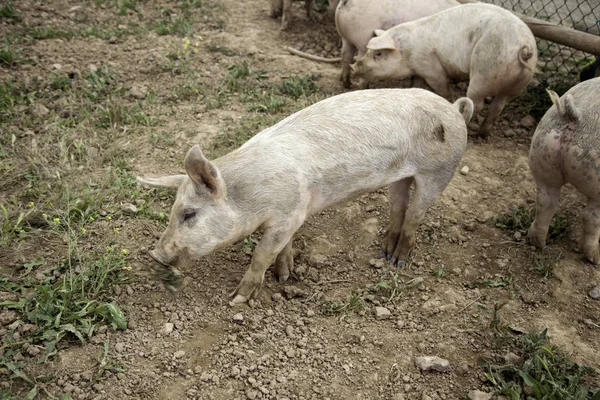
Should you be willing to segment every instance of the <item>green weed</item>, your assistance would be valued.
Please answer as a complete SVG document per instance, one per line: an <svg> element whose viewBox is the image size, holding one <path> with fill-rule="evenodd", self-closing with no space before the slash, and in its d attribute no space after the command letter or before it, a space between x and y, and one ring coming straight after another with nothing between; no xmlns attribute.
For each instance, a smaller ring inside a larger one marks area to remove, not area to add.
<svg viewBox="0 0 600 400"><path fill-rule="evenodd" d="M521 205L514 208L508 213L503 213L497 216L491 218L491 222L498 228L512 232L519 232L524 236L535 218L535 208ZM565 216L555 214L550 223L548 235L548 240L560 240L566 237L570 230L569 219Z"/></svg>
<svg viewBox="0 0 600 400"><path fill-rule="evenodd" d="M235 56L239 56L242 54L237 51L229 48L229 47L217 45L209 45L207 48L209 52L221 53L229 57Z"/></svg>
<svg viewBox="0 0 600 400"><path fill-rule="evenodd" d="M554 276L554 271L556 266L562 259L562 253L552 254L547 252L543 253L539 253L535 254L535 262L536 270L546 278Z"/></svg>
<svg viewBox="0 0 600 400"><path fill-rule="evenodd" d="M477 308L482 310L491 315L490 325L490 329L498 331L501 329L500 322L500 317L499 312L508 302L498 303L495 300L493 303L493 307L491 308L479 303L476 303Z"/></svg>
<svg viewBox="0 0 600 400"><path fill-rule="evenodd" d="M381 297L386 302L393 302L399 298L403 294L406 289L422 285L423 278L419 277L412 279L405 283L400 277L399 274L390 270L389 272L389 279L382 279L374 285L367 285L367 290Z"/></svg>
<svg viewBox="0 0 600 400"><path fill-rule="evenodd" d="M488 381L499 394L506 396L511 400L527 399L546 400L598 400L600 396L600 390L597 386L597 380L594 388L586 384L585 380L597 375L593 369L573 362L557 347L549 343L546 329L539 333L532 332L527 335L509 338L509 345L512 351L520 356L521 361L512 365L503 362L499 364L484 360L484 374Z"/></svg>
<svg viewBox="0 0 600 400"><path fill-rule="evenodd" d="M8 41L6 37L4 40L4 44L0 49L0 65L4 65L10 67L16 64L16 55L11 49Z"/></svg>
<svg viewBox="0 0 600 400"><path fill-rule="evenodd" d="M358 294L351 294L347 301L331 301L324 303L323 307L323 311L325 315L342 315L354 313L358 313L362 312L366 308L366 304L362 297Z"/></svg>
<svg viewBox="0 0 600 400"><path fill-rule="evenodd" d="M14 3L11 1L6 1L0 8L0 18L11 20L20 21L21 19L21 15L14 7Z"/></svg>
<svg viewBox="0 0 600 400"><path fill-rule="evenodd" d="M71 30L59 30L55 28L50 26L44 27L35 27L27 33L32 39L37 40L54 39L59 38L64 39L68 39L72 38L76 36L75 32Z"/></svg>
<svg viewBox="0 0 600 400"><path fill-rule="evenodd" d="M432 274L438 278L442 278L443 277L445 273L445 269L444 265L441 265L439 268L435 269L432 270Z"/></svg>
<svg viewBox="0 0 600 400"><path fill-rule="evenodd" d="M316 83L321 77L321 75L306 75L301 77L295 76L284 79L279 88L280 93L283 95L289 96L295 99L302 97L307 97L316 93L319 89Z"/></svg>

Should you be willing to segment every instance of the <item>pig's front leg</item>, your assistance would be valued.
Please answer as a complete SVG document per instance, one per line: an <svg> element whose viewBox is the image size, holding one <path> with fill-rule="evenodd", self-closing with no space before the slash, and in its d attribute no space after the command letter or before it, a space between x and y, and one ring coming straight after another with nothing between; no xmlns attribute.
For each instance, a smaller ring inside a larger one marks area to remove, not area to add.
<svg viewBox="0 0 600 400"><path fill-rule="evenodd" d="M351 68L350 66L354 60L354 57L358 49L355 46L345 39L342 39L341 59L342 65L342 69L341 73L340 78L345 88L351 88Z"/></svg>
<svg viewBox="0 0 600 400"><path fill-rule="evenodd" d="M291 242L293 235L298 227L290 230L284 230L275 227L266 229L261 240L256 247L253 254L250 267L246 272L241 282L231 296L235 296L231 303L237 304L245 302L256 295L264 280L265 273L269 266L274 262L276 258L289 244L291 249Z"/></svg>
<svg viewBox="0 0 600 400"><path fill-rule="evenodd" d="M418 75L439 95L449 100L453 93L452 92L449 81L449 78L444 68L438 59L434 57L422 66L422 70L418 70Z"/></svg>
<svg viewBox="0 0 600 400"><path fill-rule="evenodd" d="M409 202L410 194L409 190L413 180L412 178L407 178L400 181L395 182L391 184L388 189L388 196L390 207L390 224L382 244L382 247L378 256L380 258L384 257L393 264L395 261L392 257L399 240L404 222L407 209Z"/></svg>
<svg viewBox="0 0 600 400"><path fill-rule="evenodd" d="M600 264L600 256L598 246L598 242L600 238L600 203L595 199L588 199L588 202L582 214L583 220L583 233L581 239L581 247L586 259L594 264Z"/></svg>
<svg viewBox="0 0 600 400"><path fill-rule="evenodd" d="M270 3L270 14L269 14L271 18L275 18L279 17L282 13L283 4L283 0L271 0Z"/></svg>

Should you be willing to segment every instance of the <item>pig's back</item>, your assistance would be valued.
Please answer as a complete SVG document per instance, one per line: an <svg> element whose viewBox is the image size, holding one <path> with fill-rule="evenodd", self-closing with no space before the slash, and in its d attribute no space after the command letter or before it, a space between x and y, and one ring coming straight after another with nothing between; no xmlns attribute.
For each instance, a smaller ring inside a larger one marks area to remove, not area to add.
<svg viewBox="0 0 600 400"><path fill-rule="evenodd" d="M400 148L407 147L413 142L418 140L422 133L432 128L441 118L459 124L464 122L452 104L432 92L421 89L379 89L355 91L331 97L314 104L286 118L275 125L259 133L242 146L240 150L255 148L276 147L284 149L294 147L317 152L343 149L350 151L359 151L371 146L382 147L388 146L396 151Z"/></svg>

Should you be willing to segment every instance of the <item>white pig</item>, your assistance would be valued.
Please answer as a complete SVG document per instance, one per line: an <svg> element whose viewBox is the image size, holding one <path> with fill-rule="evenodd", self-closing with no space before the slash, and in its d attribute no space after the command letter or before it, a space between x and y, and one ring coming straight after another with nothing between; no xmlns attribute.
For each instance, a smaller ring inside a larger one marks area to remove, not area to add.
<svg viewBox="0 0 600 400"><path fill-rule="evenodd" d="M535 219L528 231L528 238L537 248L544 248L550 222L558 207L561 187L566 183L570 183L587 198L587 204L582 213L583 229L580 246L586 259L595 264L600 264L600 256L598 246L600 235L600 77L580 83L573 87L560 98L555 92L548 91L554 105L546 113L539 123L532 139L529 155L529 165L537 186L536 213Z"/></svg>
<svg viewBox="0 0 600 400"><path fill-rule="evenodd" d="M424 79L435 92L447 98L451 95L450 78L462 79L469 78L467 95L475 104L475 114L481 111L486 97L494 97L485 119L479 129L479 135L486 137L508 100L519 93L531 81L537 61L537 51L535 38L526 24L510 12L494 5L476 3L454 7L415 21L398 25L386 31L378 30L367 46L368 52L352 66L358 76L368 81L386 78L404 78L416 75Z"/></svg>
<svg viewBox="0 0 600 400"><path fill-rule="evenodd" d="M273 263L280 282L286 281L293 266L292 237L309 216L325 208L388 185L391 210L390 226L382 247L382 255L395 264L402 266L415 244L415 231L429 206L438 198L452 177L465 149L467 141L466 121L470 120L473 110L473 103L465 97L453 104L432 92L421 89L381 89L358 91L337 95L307 107L257 134L238 149L210 162L196 144L187 154L184 163L188 175L174 175L151 179L138 178L139 182L150 186L178 189L168 226L151 256L163 265L178 267L186 260L199 258L236 241L260 228L264 234L254 251L250 266L233 294L233 303L243 303L256 294L262 283L266 269ZM415 182L414 200L409 204L409 188Z"/></svg>
<svg viewBox="0 0 600 400"><path fill-rule="evenodd" d="M351 87L351 73L350 66L354 61L354 56L361 58L367 50L367 44L374 35L374 31L378 29L385 30L402 23L416 20L420 18L434 14L440 11L461 4L455 0L423 0L419 1L407 0L381 0L374 3L372 0L342 0L335 11L335 17L336 27L342 39L341 57L342 61L342 70L340 78L346 88Z"/></svg>
<svg viewBox="0 0 600 400"><path fill-rule="evenodd" d="M292 4L294 0L270 0L270 17L275 18L282 16L281 26L281 30L287 29L291 20ZM315 0L305 0L305 5L306 9L307 17L312 20L314 11Z"/></svg>

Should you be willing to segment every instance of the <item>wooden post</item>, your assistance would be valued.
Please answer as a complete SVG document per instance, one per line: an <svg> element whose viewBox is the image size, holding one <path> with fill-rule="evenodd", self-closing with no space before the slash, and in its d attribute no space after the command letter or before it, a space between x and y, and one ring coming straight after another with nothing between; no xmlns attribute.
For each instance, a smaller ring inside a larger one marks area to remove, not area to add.
<svg viewBox="0 0 600 400"><path fill-rule="evenodd" d="M553 24L549 22L512 12L519 18L526 23L536 37L564 45L589 53L600 56L600 36L597 36L576 30ZM479 3L475 0L456 0L462 4L473 3Z"/></svg>

